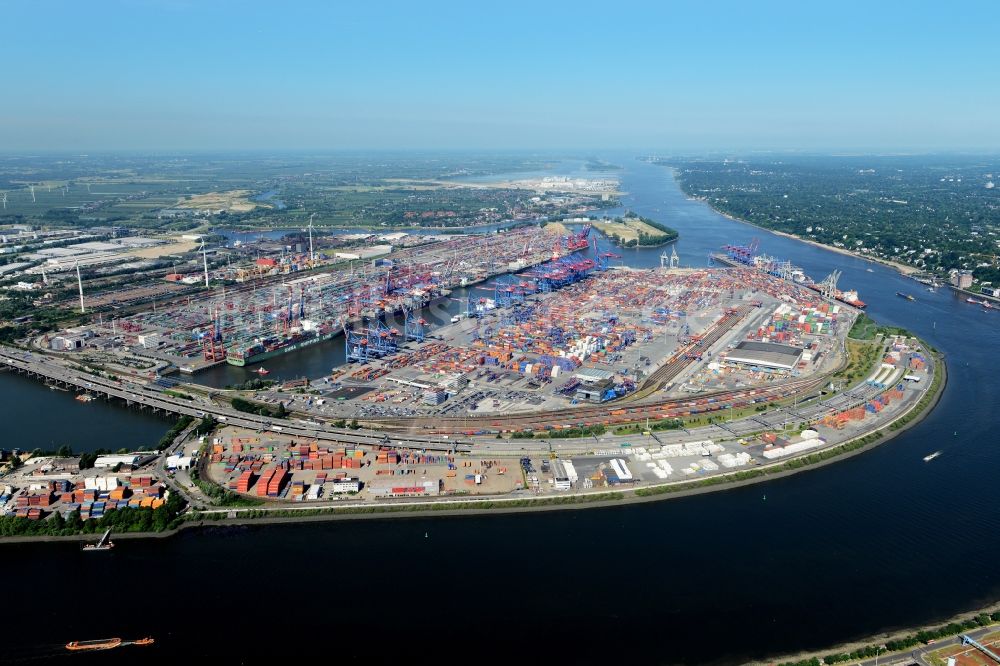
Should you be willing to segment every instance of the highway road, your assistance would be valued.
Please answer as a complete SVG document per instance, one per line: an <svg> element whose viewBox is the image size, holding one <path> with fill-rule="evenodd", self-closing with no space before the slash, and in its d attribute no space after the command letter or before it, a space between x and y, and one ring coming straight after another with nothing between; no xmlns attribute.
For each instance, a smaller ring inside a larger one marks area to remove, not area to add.
<svg viewBox="0 0 1000 666"><path fill-rule="evenodd" d="M429 437L385 435L363 430L343 430L325 426L319 427L305 426L296 419L283 419L249 414L211 403L195 403L168 395L131 382L107 379L78 370L45 355L0 346L0 362L16 370L37 374L50 381L71 385L86 391L103 394L151 409L199 418L209 415L224 423L262 431L268 430L286 435L308 438L348 445L377 446L390 444L395 446L443 452L450 451L470 451L472 445L467 438L459 439L447 436Z"/></svg>

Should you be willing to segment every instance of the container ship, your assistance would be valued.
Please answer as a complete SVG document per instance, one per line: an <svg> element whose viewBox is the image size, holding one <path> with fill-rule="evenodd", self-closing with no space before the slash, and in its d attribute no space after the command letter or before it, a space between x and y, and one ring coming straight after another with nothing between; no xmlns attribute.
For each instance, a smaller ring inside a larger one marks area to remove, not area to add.
<svg viewBox="0 0 1000 666"><path fill-rule="evenodd" d="M325 324L318 325L308 320L302 320L302 326L298 330L294 329L287 335L256 338L252 342L239 344L228 349L226 353L226 363L237 366L244 366L259 362L324 341L329 340L336 336L341 330Z"/></svg>
<svg viewBox="0 0 1000 666"><path fill-rule="evenodd" d="M710 260L720 264L734 267L747 266L809 288L824 294L824 285L816 283L804 273L802 269L786 261L780 261L762 254L757 254L758 242L755 240L748 245L729 245L723 246L724 253L710 253ZM858 309L866 308L866 303L859 298L857 291L853 290L842 291L834 290L832 294L834 299ZM839 271L835 272L839 277Z"/></svg>
<svg viewBox="0 0 1000 666"><path fill-rule="evenodd" d="M836 300L858 309L865 309L866 303L859 298L857 291L853 290L842 291L838 290L832 295ZM822 292L822 285L814 284L807 284L808 287L818 292Z"/></svg>

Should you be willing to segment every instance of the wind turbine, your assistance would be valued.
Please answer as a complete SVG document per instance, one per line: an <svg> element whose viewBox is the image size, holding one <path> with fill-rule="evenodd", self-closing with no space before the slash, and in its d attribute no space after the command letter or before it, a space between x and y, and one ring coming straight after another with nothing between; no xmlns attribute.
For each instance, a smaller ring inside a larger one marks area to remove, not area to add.
<svg viewBox="0 0 1000 666"><path fill-rule="evenodd" d="M32 198L33 203L37 202L36 201L35 194L35 189L34 185L29 186Z"/></svg>
<svg viewBox="0 0 1000 666"><path fill-rule="evenodd" d="M209 278L207 264L207 251L205 247L205 240L202 238L200 251L201 250L203 254L203 259L205 283L206 288L210 287L209 286Z"/></svg>
<svg viewBox="0 0 1000 666"><path fill-rule="evenodd" d="M79 297L80 301L81 313L85 313L84 301L84 297L82 284L82 280L80 270L79 263L77 260L76 265L76 270L78 281Z"/></svg>
<svg viewBox="0 0 1000 666"><path fill-rule="evenodd" d="M5 191L2 195L2 198L3 210L6 210L7 200L7 194Z"/></svg>
<svg viewBox="0 0 1000 666"><path fill-rule="evenodd" d="M312 233L313 229L313 220L315 213L310 214L308 229L309 233L310 260L312 262L316 261L313 248L313 237Z"/></svg>

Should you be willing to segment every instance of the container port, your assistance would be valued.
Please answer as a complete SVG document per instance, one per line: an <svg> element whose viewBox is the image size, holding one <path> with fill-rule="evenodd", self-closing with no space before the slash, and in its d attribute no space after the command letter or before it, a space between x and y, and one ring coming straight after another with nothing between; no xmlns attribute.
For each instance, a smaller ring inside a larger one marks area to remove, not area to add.
<svg viewBox="0 0 1000 666"><path fill-rule="evenodd" d="M162 400L184 400L195 417L216 413L220 427L200 442L188 442L159 468L142 459L107 460L100 473L73 472L71 460L31 459L3 498L4 510L29 519L78 513L82 520L99 519L111 511L163 506L172 483L196 495L191 468L204 480L259 503L361 503L447 499L459 496L520 496L656 484L778 462L837 444L905 411L928 388L929 356L905 339L881 340L880 360L861 384L835 387L828 378L847 361L845 338L861 307L856 294L836 289L837 272L817 285L792 266L756 253L756 246L726 246L709 267L635 269L608 265L617 255L587 244L591 232L553 225L488 234L436 238L329 264L298 256L263 264L237 283L78 330L83 343L52 355L49 364L78 359L127 374L125 399L152 406ZM343 334L343 356L332 370L320 368L311 376L272 381L261 362L324 342ZM172 368L190 372L218 363L254 365L255 386L221 392L162 376ZM429 306L458 300L459 313L429 320ZM100 396L103 384L87 383L80 396ZM248 406L271 417L240 418ZM120 463L129 468L119 474L106 471Z"/></svg>
<svg viewBox="0 0 1000 666"><path fill-rule="evenodd" d="M910 338L878 339L877 361L861 383L835 387L828 378L844 361L845 337L858 312L800 283L748 267L609 269L604 257L547 251L542 262L474 284L483 296L467 299L462 317L434 329L406 316L401 327L389 316L347 326L347 342L368 339L371 350L356 352L332 373L233 393L272 409L279 404L288 418L244 420L231 410L221 414L204 394L191 404L218 415L219 428L201 440L189 440L164 459L144 453L99 456L92 471L74 469L74 459L28 457L0 494L0 510L32 521L54 514L96 521L114 511L162 507L175 485L198 497L191 468L205 481L262 504L309 503L315 506L449 500L458 497L518 497L648 486L782 462L856 437L906 412L930 387L931 357ZM153 404L154 393L134 382L127 385L136 404ZM93 377L85 394L99 394L104 384ZM194 384L176 384L172 392L194 391ZM59 365L64 355L55 355L41 365Z"/></svg>

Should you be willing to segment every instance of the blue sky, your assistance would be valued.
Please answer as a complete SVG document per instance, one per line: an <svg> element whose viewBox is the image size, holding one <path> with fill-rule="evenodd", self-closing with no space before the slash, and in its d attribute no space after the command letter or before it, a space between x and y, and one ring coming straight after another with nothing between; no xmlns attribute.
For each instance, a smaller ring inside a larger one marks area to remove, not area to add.
<svg viewBox="0 0 1000 666"><path fill-rule="evenodd" d="M0 151L59 150L376 149L570 149L615 148L686 151L717 150L1000 150L1000 19L991 3L871 2L543 2L252 2L159 0L107 1L9 0L3 4L0 62L5 63L0 96Z"/></svg>

